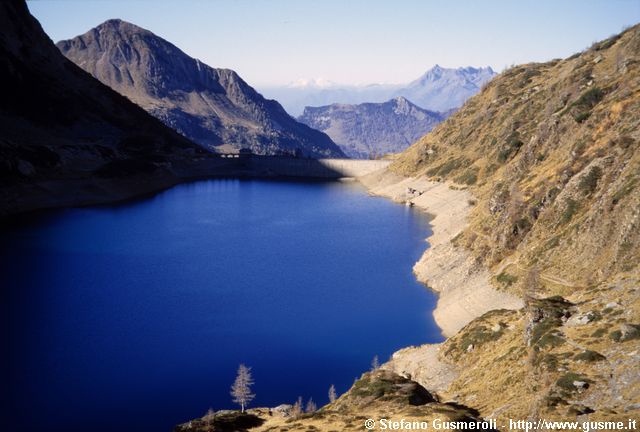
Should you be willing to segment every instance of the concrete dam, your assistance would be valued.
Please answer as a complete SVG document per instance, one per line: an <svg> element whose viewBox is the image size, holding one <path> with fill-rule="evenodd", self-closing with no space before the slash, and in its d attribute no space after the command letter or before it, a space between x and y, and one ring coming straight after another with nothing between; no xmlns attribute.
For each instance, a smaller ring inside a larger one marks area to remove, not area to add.
<svg viewBox="0 0 640 432"><path fill-rule="evenodd" d="M189 167L189 176L198 177L223 176L258 177L291 177L329 179L350 178L362 176L387 167L392 161L383 160L334 159L330 158L320 159L312 159L275 156L241 155L221 155L212 159L205 159Z"/></svg>
<svg viewBox="0 0 640 432"><path fill-rule="evenodd" d="M267 176L271 175L280 176L303 177L330 178L359 177L387 167L391 161L383 160L330 159L303 159L272 157L254 157L249 160L249 168L259 176Z"/></svg>

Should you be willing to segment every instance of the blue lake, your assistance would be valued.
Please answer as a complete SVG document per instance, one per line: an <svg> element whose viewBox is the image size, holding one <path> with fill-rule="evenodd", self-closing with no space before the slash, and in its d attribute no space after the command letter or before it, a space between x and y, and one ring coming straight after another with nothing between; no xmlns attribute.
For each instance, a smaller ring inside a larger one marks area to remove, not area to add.
<svg viewBox="0 0 640 432"><path fill-rule="evenodd" d="M241 361L253 368L256 398L252 406L273 406L311 397L320 405L327 403L327 390L332 383L341 394L368 368L375 354L384 362L399 347L442 340L431 314L437 297L416 281L410 269L428 245L429 224L424 214L382 198L370 197L361 186L351 183L226 180L203 181L181 185L149 198L121 205L54 211L6 224L0 231L0 284L2 332L2 430L9 432L171 431L174 425L202 415L209 409L234 408L228 391Z"/></svg>

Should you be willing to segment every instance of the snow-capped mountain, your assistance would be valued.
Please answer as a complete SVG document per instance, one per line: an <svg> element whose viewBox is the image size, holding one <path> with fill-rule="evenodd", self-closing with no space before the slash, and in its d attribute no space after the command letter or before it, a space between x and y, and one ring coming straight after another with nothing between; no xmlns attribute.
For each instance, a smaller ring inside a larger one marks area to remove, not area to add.
<svg viewBox="0 0 640 432"><path fill-rule="evenodd" d="M462 106L467 99L477 93L483 84L497 74L489 67L482 67L446 68L436 65L419 78L405 85L382 84L360 85L339 85L323 79L301 79L289 85L277 87L263 87L259 90L267 97L278 100L292 116L300 116L306 106L324 106L336 103L348 104L373 103L381 103L399 96L405 97L420 107L435 111L445 111Z"/></svg>

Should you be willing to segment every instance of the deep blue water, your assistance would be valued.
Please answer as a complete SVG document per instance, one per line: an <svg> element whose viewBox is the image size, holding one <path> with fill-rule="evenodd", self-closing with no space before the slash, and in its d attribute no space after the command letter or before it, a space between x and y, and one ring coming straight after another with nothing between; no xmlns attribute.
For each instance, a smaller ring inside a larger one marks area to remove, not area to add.
<svg viewBox="0 0 640 432"><path fill-rule="evenodd" d="M233 408L228 391L240 361L252 366L257 396L252 406L273 406L312 396L319 405L326 403L328 386L335 384L339 393L346 391L377 354L383 362L393 351L409 345L441 340L432 318L435 296L415 281L410 268L427 246L428 222L422 213L368 194L355 184L228 180L209 180L178 186L150 198L120 205L55 211L7 225L0 232L0 284L2 332L2 431L19 431L170 431L174 425L203 414L209 408Z"/></svg>

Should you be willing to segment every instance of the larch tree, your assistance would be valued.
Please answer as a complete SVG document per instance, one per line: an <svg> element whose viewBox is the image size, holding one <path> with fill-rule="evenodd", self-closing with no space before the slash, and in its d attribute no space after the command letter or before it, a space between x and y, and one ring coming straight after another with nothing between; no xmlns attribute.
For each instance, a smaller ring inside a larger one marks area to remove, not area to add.
<svg viewBox="0 0 640 432"><path fill-rule="evenodd" d="M379 369L380 365L378 355L375 355L373 358L371 365L371 370L374 371L378 369Z"/></svg>
<svg viewBox="0 0 640 432"><path fill-rule="evenodd" d="M291 413L292 418L298 418L302 415L303 411L303 403L302 398L300 395L295 403L292 408Z"/></svg>
<svg viewBox="0 0 640 432"><path fill-rule="evenodd" d="M329 389L328 394L329 399L330 403L332 403L336 400L337 396L335 386L332 384Z"/></svg>
<svg viewBox="0 0 640 432"><path fill-rule="evenodd" d="M305 410L306 413L312 413L316 411L317 411L317 406L315 403L312 398L310 398L307 403Z"/></svg>
<svg viewBox="0 0 640 432"><path fill-rule="evenodd" d="M244 365L245 364L240 364L238 369L236 378L231 388L231 392L230 393L233 399L233 402L239 404L241 407L241 411L244 412L246 407L255 397L251 390L251 387L254 383L251 373L251 368Z"/></svg>

